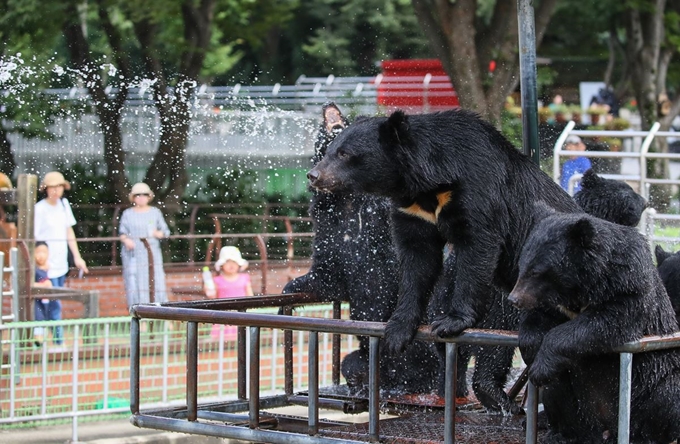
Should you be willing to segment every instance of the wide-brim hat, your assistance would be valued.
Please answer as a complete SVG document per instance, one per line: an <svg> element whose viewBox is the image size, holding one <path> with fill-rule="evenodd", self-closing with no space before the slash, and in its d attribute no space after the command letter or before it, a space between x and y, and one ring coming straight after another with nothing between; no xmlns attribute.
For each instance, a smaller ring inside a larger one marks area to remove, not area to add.
<svg viewBox="0 0 680 444"><path fill-rule="evenodd" d="M66 181L64 177L60 172L56 171L52 171L47 173L44 177L40 185L40 190L42 191L49 187L63 185L65 190L70 190L71 188L70 182Z"/></svg>
<svg viewBox="0 0 680 444"><path fill-rule="evenodd" d="M146 183L141 182L133 185L133 186L130 192L129 197L130 202L134 202L134 196L140 194L145 194L149 195L149 201L153 200L154 194L150 188Z"/></svg>
<svg viewBox="0 0 680 444"><path fill-rule="evenodd" d="M236 262L239 266L242 271L248 266L248 261L242 258L240 251L237 247L231 246L225 246L220 250L219 257L215 265L216 270L220 271L223 265L228 261L232 261Z"/></svg>

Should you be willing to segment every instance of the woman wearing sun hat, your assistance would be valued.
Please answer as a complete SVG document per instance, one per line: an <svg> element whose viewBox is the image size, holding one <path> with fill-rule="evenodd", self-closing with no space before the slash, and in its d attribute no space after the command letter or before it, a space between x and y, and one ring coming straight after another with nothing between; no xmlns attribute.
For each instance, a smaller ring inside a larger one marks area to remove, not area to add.
<svg viewBox="0 0 680 444"><path fill-rule="evenodd" d="M46 194L45 198L36 203L34 214L34 239L46 242L49 250L48 268L48 277L54 287L63 287L69 270L68 259L68 249L72 253L76 267L85 273L89 272L85 261L81 257L73 227L76 223L69 201L63 195L65 190L70 190L71 185L60 172L52 171L45 175L39 187L40 191ZM49 300L47 312L48 320L61 320L61 302L57 300ZM53 341L57 344L61 344L63 339L61 327L56 327Z"/></svg>
<svg viewBox="0 0 680 444"><path fill-rule="evenodd" d="M122 213L119 226L119 234L122 244L121 253L124 283L128 307L139 303L160 302L167 302L167 296L161 249L159 240L170 235L170 231L160 210L148 204L154 199L154 194L148 185L144 183L136 183L132 188L128 198L133 205ZM140 238L146 238L150 246L153 258L154 272L154 301L150 301L148 255L146 249L142 243Z"/></svg>

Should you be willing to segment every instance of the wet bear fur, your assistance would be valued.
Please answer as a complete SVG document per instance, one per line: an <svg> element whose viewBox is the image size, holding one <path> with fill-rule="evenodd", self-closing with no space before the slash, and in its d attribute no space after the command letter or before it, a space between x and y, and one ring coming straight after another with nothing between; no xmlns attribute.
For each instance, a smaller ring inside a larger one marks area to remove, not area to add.
<svg viewBox="0 0 680 444"><path fill-rule="evenodd" d="M309 213L313 220L315 236L313 243L312 264L308 273L289 282L284 288L283 293L310 293L325 301L349 301L351 320L386 322L396 306L396 297L398 289L396 253L391 240L390 213L391 204L387 199L363 194L344 192L332 193L312 190ZM439 369L438 357L432 343L415 342L402 356L390 356L383 351L381 358L380 387L389 390L406 390L410 393L428 393L436 389ZM341 371L351 389L358 393L368 385L368 370L369 342L367 337L359 337L359 349L348 354L342 361ZM334 104L330 103L323 106L323 120L315 146L314 165L324 157L328 144L350 124Z"/></svg>
<svg viewBox="0 0 680 444"><path fill-rule="evenodd" d="M394 354L402 351L412 339L418 326L425 318L427 304L443 265L442 249L447 241L453 244L456 255L455 273L457 277L454 292L449 294L441 315L432 321L432 332L443 337L455 335L479 323L489 310L495 287L508 292L513 288L518 274L519 253L532 227L533 203L540 200L563 212L581 212L574 200L500 134L497 129L471 112L460 109L436 113L408 116L399 110L389 116L359 119L334 139L323 159L307 174L313 187L326 191L363 192L392 199L392 229L399 262L399 302L386 327L386 344Z"/></svg>
<svg viewBox="0 0 680 444"><path fill-rule="evenodd" d="M622 181L607 179L598 176L593 169L589 169L584 174L581 180L581 190L574 196L574 200L586 213L611 222L627 226L638 226L641 216L647 206L646 200L632 189L629 185Z"/></svg>
<svg viewBox="0 0 680 444"><path fill-rule="evenodd" d="M655 253L657 264L657 268L658 272L670 299L678 321L680 324L680 252L672 253L666 251L658 244L655 248Z"/></svg>
<svg viewBox="0 0 680 444"><path fill-rule="evenodd" d="M458 348L456 397L463 398L468 396L468 389L466 377L467 370L471 357L475 356L475 364L472 376L472 386L475 396L487 410L501 412L505 414L520 414L524 411L514 400L510 399L505 389L515 353L515 347L493 346L476 346L460 344ZM490 301L488 313L474 328L516 331L519 326L519 311L508 301L506 292L495 289ZM428 318L435 318L443 314L448 306L449 295L455 291L456 275L456 256L452 250L445 255L443 271L437 282L428 309ZM445 345L437 342L437 349L440 355L441 370L440 375L445 375ZM439 392L443 397L445 380L441 379L439 383Z"/></svg>
<svg viewBox="0 0 680 444"><path fill-rule="evenodd" d="M619 355L611 352L612 348L648 335L666 335L677 331L678 325L668 297L654 265L646 242L636 229L615 224L584 214L560 214L542 205L536 212L536 224L522 250L518 282L508 298L524 311L519 334L520 351L529 368L529 379L543 389L542 398L550 430L545 442L574 443L617 442ZM630 429L632 443L669 443L680 436L680 349L634 354Z"/></svg>

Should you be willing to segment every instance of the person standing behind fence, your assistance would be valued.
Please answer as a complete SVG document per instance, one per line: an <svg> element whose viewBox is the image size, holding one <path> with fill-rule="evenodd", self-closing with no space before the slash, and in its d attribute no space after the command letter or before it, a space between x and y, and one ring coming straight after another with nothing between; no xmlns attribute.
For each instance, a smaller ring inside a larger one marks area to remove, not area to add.
<svg viewBox="0 0 680 444"><path fill-rule="evenodd" d="M48 276L49 264L48 266L49 250L47 244L43 241L36 241L34 252L35 262L35 279L33 285L34 287L51 288L52 284ZM34 317L35 321L51 320L56 310L53 309L58 301L47 298L35 299L34 300ZM44 337L44 331L43 327L34 327L34 344L39 347L42 345ZM55 320L60 320L60 315L61 311L59 306L59 317ZM56 337L56 333L53 329L53 338Z"/></svg>
<svg viewBox="0 0 680 444"><path fill-rule="evenodd" d="M170 231L159 208L148 205L154 199L154 194L146 183L136 183L132 188L128 198L133 205L122 213L119 226L120 239L123 244L121 251L124 283L128 307L138 303L150 303L148 253L140 238L146 238L149 244L153 258L154 274L154 303L167 302L167 295L162 255L159 240L170 235Z"/></svg>
<svg viewBox="0 0 680 444"><path fill-rule="evenodd" d="M70 249L76 267L85 273L89 272L85 261L81 257L73 227L76 223L70 204L63 196L65 190L70 190L71 186L64 178L60 172L53 171L46 174L40 186L40 191L46 192L46 197L35 204L34 216L34 239L40 239L45 241L49 249L48 270L48 275L53 287L64 287L66 276L69 270L68 257L68 250ZM61 320L61 301L55 299L50 305L50 320ZM53 338L54 344L61 344L63 340L62 327L57 327Z"/></svg>
<svg viewBox="0 0 680 444"><path fill-rule="evenodd" d="M220 251L219 257L215 264L215 269L219 274L213 278L216 289L215 294L211 294L210 290L204 287L204 291L208 297L215 298L233 298L247 296L253 296L253 292L250 277L247 273L244 273L248 266L248 262L242 258L240 251L237 247L231 246L225 246ZM236 338L236 326L224 326L224 340L232 340ZM219 339L219 333L220 325L214 324L212 328L211 335L213 339Z"/></svg>

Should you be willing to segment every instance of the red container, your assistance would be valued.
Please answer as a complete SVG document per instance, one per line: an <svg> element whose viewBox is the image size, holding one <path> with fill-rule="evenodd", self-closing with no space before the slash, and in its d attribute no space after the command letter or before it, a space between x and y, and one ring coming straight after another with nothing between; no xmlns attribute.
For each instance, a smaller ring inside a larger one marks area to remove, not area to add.
<svg viewBox="0 0 680 444"><path fill-rule="evenodd" d="M459 103L457 95L453 88L449 78L438 59L409 59L407 60L386 60L381 62L382 74L374 78L377 85L377 98L378 104L384 106L390 111L398 108L410 112L430 112L458 107Z"/></svg>

